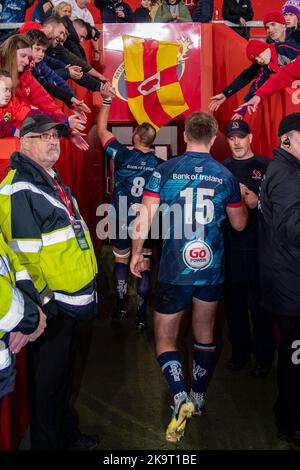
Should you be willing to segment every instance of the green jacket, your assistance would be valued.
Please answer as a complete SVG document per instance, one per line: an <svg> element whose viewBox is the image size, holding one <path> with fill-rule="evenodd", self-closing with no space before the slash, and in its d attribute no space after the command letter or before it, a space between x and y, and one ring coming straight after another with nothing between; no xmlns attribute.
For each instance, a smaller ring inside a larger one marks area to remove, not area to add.
<svg viewBox="0 0 300 470"><path fill-rule="evenodd" d="M170 12L169 6L166 2L165 0L164 0L157 10L155 17L154 22L170 22L174 21L172 16ZM178 5L179 7L179 16L177 20L177 22L192 22L192 19L188 9L185 4L183 4L181 0Z"/></svg>
<svg viewBox="0 0 300 470"><path fill-rule="evenodd" d="M0 185L0 225L11 248L17 255L20 261L27 269L31 276L35 286L39 293L43 304L52 298L61 312L76 318L84 318L96 312L96 296L95 281L97 270L97 264L89 232L78 210L77 204L68 187L64 186L57 174L57 180L69 198L75 218L83 226L86 248L82 249L71 215L62 200L53 178L36 163L20 153L14 153L11 157L10 165L12 169Z"/></svg>

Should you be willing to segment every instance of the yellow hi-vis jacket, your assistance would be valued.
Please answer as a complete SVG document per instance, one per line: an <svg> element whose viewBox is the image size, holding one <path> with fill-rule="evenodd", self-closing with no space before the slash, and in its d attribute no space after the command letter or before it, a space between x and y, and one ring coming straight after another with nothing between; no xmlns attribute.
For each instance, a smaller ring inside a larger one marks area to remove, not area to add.
<svg viewBox="0 0 300 470"><path fill-rule="evenodd" d="M54 179L42 168L29 158L18 152L11 155L10 165L12 169L0 184L0 225L11 248L17 255L30 274L36 288L39 291L43 305L52 296L61 312L76 318L85 318L96 312L96 282L97 264L89 232L78 210L77 204L70 191L60 180L58 175L59 184L68 195L72 205L72 211L76 220L80 221L84 231L85 249L82 249L72 223L72 217L68 208L62 200Z"/></svg>
<svg viewBox="0 0 300 470"><path fill-rule="evenodd" d="M15 370L14 357L9 351L8 346L9 336L10 332L20 332L24 334L30 334L37 328L39 320L39 315L36 304L39 300L39 296L33 285L30 277L27 271L21 266L17 256L13 253L4 240L2 233L0 231L0 398L12 391L14 387Z"/></svg>

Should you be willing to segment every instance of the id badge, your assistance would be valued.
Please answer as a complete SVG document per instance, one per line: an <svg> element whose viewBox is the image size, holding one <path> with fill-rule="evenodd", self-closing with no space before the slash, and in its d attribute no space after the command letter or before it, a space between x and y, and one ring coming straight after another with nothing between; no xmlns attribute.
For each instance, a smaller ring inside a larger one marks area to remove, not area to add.
<svg viewBox="0 0 300 470"><path fill-rule="evenodd" d="M77 242L81 250L85 250L89 249L89 246L85 236L81 221L77 220L76 219L73 225L73 228Z"/></svg>

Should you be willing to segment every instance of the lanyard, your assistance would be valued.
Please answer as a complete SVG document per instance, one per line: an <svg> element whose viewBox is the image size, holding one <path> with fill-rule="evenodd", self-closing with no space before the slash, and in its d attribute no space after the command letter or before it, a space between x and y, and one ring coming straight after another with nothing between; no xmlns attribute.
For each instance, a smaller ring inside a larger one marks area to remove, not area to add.
<svg viewBox="0 0 300 470"><path fill-rule="evenodd" d="M75 215L73 210L72 203L66 191L64 191L64 190L55 177L54 179L55 183L61 200L66 207L68 211L72 225L74 224L75 220Z"/></svg>

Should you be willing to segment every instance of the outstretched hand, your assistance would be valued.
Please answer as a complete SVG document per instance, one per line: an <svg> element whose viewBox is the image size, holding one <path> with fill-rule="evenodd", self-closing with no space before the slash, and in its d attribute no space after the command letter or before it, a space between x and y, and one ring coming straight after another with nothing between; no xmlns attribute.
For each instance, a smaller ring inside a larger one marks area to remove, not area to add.
<svg viewBox="0 0 300 470"><path fill-rule="evenodd" d="M242 104L237 108L233 111L237 113L243 109L241 108L247 107L247 111L249 114L250 115L256 112L257 108L261 101L261 99L260 97L255 95L249 101Z"/></svg>
<svg viewBox="0 0 300 470"><path fill-rule="evenodd" d="M81 150L83 150L85 151L89 149L89 145L86 140L85 140L81 134L73 130L69 133L69 138L74 145Z"/></svg>
<svg viewBox="0 0 300 470"><path fill-rule="evenodd" d="M209 105L209 110L214 111L218 110L218 109L223 103L226 99L226 96L222 93L220 93L210 98L211 101Z"/></svg>

